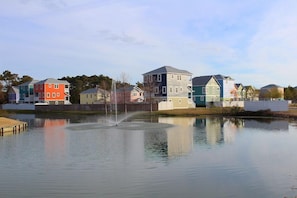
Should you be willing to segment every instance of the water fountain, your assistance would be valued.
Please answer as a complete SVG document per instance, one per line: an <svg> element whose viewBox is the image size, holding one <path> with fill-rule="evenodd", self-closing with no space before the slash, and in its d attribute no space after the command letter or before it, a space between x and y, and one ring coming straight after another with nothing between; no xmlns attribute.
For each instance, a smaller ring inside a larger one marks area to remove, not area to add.
<svg viewBox="0 0 297 198"><path fill-rule="evenodd" d="M125 122L127 119L137 115L143 114L145 112L137 112L125 113L123 116L122 114L120 120L118 117L118 113L116 85L116 81L112 79L111 94L111 111L114 109L114 112L111 112L110 117L109 120L107 117L100 119L99 119L97 123L91 123L79 125L73 125L66 128L68 128L74 130L79 130L100 129L105 129L114 128L128 130L135 130L150 129L165 128L173 126L170 124L155 123L143 122ZM114 114L114 119L113 117Z"/></svg>
<svg viewBox="0 0 297 198"><path fill-rule="evenodd" d="M114 99L115 114L115 126L119 125L118 124L117 115L118 112L117 111L117 95L116 88L116 84L115 80L112 80L112 85L111 87L112 95Z"/></svg>

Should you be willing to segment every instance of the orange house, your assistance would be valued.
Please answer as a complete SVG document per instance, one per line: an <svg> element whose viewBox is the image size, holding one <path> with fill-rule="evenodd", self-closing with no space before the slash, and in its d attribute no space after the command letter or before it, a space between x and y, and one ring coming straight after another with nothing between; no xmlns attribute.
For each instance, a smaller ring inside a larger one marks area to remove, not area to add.
<svg viewBox="0 0 297 198"><path fill-rule="evenodd" d="M58 80L51 78L49 78L38 82L34 84L35 102L36 103L58 104L70 104L70 96L69 92L70 84L66 81L62 80Z"/></svg>

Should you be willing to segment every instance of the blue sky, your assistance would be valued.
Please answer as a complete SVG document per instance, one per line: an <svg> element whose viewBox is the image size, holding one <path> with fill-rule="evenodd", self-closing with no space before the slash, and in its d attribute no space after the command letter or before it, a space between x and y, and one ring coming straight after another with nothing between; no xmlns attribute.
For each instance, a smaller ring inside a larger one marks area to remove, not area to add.
<svg viewBox="0 0 297 198"><path fill-rule="evenodd" d="M122 73L127 74L129 83L133 84L142 80L142 74L165 65L187 70L195 76L218 74L231 76L237 82L246 85L253 85L259 88L271 83L283 86L297 86L296 76L297 72L297 0L210 0L206 1L198 0L128 0L12 0L6 1L2 0L0 9L0 72L7 70L20 75L29 75L38 80L49 78L60 78L64 76L91 75L106 75L119 80Z"/></svg>

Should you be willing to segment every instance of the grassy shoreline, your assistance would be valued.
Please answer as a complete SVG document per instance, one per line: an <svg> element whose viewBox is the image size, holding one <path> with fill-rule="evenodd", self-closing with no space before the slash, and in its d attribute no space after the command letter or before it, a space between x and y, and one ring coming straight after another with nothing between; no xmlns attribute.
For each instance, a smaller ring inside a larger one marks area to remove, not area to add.
<svg viewBox="0 0 297 198"><path fill-rule="evenodd" d="M297 108L289 108L289 111L283 112L272 112L267 110L252 112L245 111L241 108L237 107L223 107L225 108L220 107L206 108L201 107L201 108L182 109L166 110L157 111L151 112L146 112L151 115L170 116L211 116L209 115L216 116L226 116L249 117L271 117L290 118L297 119ZM54 115L52 114L60 115L64 114L75 115L105 115L105 112L99 111L46 111L24 110L0 110L0 116L4 117L8 117L9 114L33 114Z"/></svg>

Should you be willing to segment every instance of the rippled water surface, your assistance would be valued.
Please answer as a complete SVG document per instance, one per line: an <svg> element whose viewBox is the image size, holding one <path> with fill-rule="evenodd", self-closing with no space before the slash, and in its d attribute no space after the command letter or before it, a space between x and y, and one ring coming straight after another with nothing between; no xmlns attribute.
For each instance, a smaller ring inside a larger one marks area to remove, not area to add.
<svg viewBox="0 0 297 198"><path fill-rule="evenodd" d="M212 118L198 118L162 117L146 118L134 117L121 123L117 126L110 125L105 119L98 117L68 119L62 118L41 118L20 116L31 124L28 131L15 135L0 137L0 197L41 197L45 198L50 197L94 197L113 198L152 197L157 198L192 197L297 197L297 132L296 123L285 120Z"/></svg>

